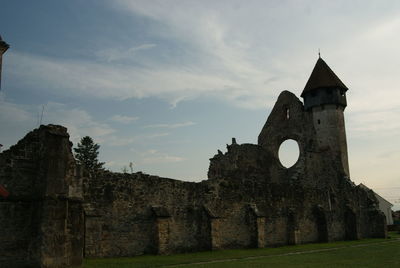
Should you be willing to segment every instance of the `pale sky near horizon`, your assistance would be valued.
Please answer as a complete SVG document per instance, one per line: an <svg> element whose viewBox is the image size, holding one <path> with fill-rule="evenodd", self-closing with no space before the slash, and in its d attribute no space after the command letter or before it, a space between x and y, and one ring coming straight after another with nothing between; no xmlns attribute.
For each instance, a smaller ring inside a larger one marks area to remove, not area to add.
<svg viewBox="0 0 400 268"><path fill-rule="evenodd" d="M218 1L84 0L53 1L3 0L0 7L0 34L10 46L3 59L2 88L0 92L0 142L5 150L38 125L41 111L44 106L42 124L60 124L67 127L75 145L82 136L88 135L101 145L100 158L110 170L119 171L133 161L134 170L166 177L194 181L206 179L209 160L218 150L226 151L225 146L234 136L238 143L257 143L257 137L281 91L289 90L299 96L317 59L319 48L323 58L349 89L347 93L348 106L345 113L351 179L356 183L363 183L400 208L400 175L399 169L400 157L400 52L400 1L305 1L254 1L224 0Z"/></svg>

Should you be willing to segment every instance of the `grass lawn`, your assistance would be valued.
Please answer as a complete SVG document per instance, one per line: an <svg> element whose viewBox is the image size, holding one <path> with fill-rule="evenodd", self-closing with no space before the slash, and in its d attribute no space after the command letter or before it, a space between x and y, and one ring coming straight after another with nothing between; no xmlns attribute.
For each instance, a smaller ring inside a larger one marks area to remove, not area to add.
<svg viewBox="0 0 400 268"><path fill-rule="evenodd" d="M354 241L343 241L330 243L298 245L275 248L235 250L212 251L196 253L180 254L168 256L141 256L130 258L85 259L83 268L107 268L156 267L165 266L178 267L291 267L400 267L400 235L393 232L389 234L390 239L366 239Z"/></svg>

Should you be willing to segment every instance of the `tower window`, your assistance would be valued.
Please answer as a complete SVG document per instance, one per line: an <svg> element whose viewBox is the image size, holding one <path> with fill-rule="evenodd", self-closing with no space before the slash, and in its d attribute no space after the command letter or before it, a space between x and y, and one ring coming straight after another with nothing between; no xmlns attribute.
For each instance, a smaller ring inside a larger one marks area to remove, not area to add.
<svg viewBox="0 0 400 268"><path fill-rule="evenodd" d="M321 123L319 118L317 122L318 122L319 125Z"/></svg>
<svg viewBox="0 0 400 268"><path fill-rule="evenodd" d="M290 111L287 107L286 112L286 119L289 119L290 117Z"/></svg>

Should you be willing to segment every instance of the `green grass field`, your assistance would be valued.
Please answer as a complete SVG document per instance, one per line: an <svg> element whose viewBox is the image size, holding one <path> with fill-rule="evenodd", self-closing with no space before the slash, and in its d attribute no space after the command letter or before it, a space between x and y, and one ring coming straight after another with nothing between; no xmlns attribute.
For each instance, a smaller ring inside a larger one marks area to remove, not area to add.
<svg viewBox="0 0 400 268"><path fill-rule="evenodd" d="M115 268L160 267L164 266L175 267L283 267L400 267L400 235L395 233L390 233L390 238L386 239L366 239L354 241L343 241L331 243L314 244L310 244L273 248L238 250L229 250L171 255L171 256L141 256L130 258L85 259L83 268Z"/></svg>

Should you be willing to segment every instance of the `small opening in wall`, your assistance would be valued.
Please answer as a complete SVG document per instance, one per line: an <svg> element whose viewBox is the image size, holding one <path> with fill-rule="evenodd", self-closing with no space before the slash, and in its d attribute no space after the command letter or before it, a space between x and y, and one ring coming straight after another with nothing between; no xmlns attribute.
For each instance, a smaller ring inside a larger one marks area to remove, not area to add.
<svg viewBox="0 0 400 268"><path fill-rule="evenodd" d="M318 124L320 124L321 123L319 118L318 120Z"/></svg>
<svg viewBox="0 0 400 268"><path fill-rule="evenodd" d="M289 119L290 117L290 111L287 107L286 112L286 119Z"/></svg>

